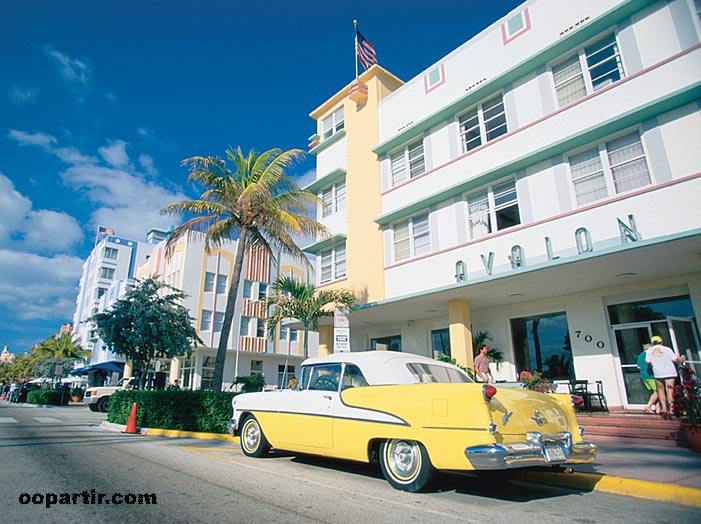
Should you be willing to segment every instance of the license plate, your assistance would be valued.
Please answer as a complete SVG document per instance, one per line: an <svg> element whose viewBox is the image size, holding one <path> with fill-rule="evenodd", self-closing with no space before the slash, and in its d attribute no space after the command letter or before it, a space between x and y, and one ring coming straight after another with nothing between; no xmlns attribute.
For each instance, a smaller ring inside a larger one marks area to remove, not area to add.
<svg viewBox="0 0 701 524"><path fill-rule="evenodd" d="M544 449L547 462L563 462L567 460L567 456L566 452L564 448L561 444L553 443L544 443Z"/></svg>

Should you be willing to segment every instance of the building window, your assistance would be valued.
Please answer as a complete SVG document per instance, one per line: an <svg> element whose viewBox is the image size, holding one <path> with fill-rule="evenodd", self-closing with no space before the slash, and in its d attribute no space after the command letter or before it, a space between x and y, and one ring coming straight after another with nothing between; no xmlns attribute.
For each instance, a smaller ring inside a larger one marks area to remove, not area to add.
<svg viewBox="0 0 701 524"><path fill-rule="evenodd" d="M569 156L569 162L573 186L578 206L605 198L612 194L620 194L650 184L651 180L643 146L638 131L631 133Z"/></svg>
<svg viewBox="0 0 701 524"><path fill-rule="evenodd" d="M515 181L513 179L471 194L467 196L468 212L468 220L471 238L473 239L520 224L520 216Z"/></svg>
<svg viewBox="0 0 701 524"><path fill-rule="evenodd" d="M322 140L325 140L344 129L344 108L341 106L328 116L322 120L321 129Z"/></svg>
<svg viewBox="0 0 701 524"><path fill-rule="evenodd" d="M265 330L265 324L264 319L258 318L256 319L255 319L257 324L256 327L256 337L261 338L265 338L266 335Z"/></svg>
<svg viewBox="0 0 701 524"><path fill-rule="evenodd" d="M502 95L501 94L481 104L467 113L459 117L460 138L463 152L467 152L508 132L508 129Z"/></svg>
<svg viewBox="0 0 701 524"><path fill-rule="evenodd" d="M224 316L224 312L215 312L214 314L214 318L213 331L216 332L221 332L223 328Z"/></svg>
<svg viewBox="0 0 701 524"><path fill-rule="evenodd" d="M322 216L326 217L332 214L340 212L346 209L346 186L345 179L322 190L321 195L324 205L322 209Z"/></svg>
<svg viewBox="0 0 701 524"><path fill-rule="evenodd" d="M429 224L428 217L428 212L426 212L394 225L393 230L394 236L393 241L395 262L428 253L431 249Z"/></svg>
<svg viewBox="0 0 701 524"><path fill-rule="evenodd" d="M278 365L278 389L283 389L287 387L291 379L296 378L295 371L295 366Z"/></svg>
<svg viewBox="0 0 701 524"><path fill-rule="evenodd" d="M101 267L100 270L100 278L110 280L114 278L115 270L114 268Z"/></svg>
<svg viewBox="0 0 701 524"><path fill-rule="evenodd" d="M449 329L447 328L436 330L431 330L431 339L433 354L433 358L438 359L442 357L450 358L451 356Z"/></svg>
<svg viewBox="0 0 701 524"><path fill-rule="evenodd" d="M216 284L216 290L217 294L226 294L227 290L227 276L223 274L219 274L217 275Z"/></svg>
<svg viewBox="0 0 701 524"><path fill-rule="evenodd" d="M422 137L416 141L406 146L400 150L390 155L390 166L392 186L396 186L425 172L425 161L423 139Z"/></svg>
<svg viewBox="0 0 701 524"><path fill-rule="evenodd" d="M263 374L263 361L261 360L252 360L251 362L250 373L252 374L256 373L257 374Z"/></svg>
<svg viewBox="0 0 701 524"><path fill-rule="evenodd" d="M525 370L532 372L537 371L544 373L550 380L567 380L574 379L573 356L569 336L566 312L554 313L529 317L512 319L511 323L512 339L517 369L518 373Z"/></svg>
<svg viewBox="0 0 701 524"><path fill-rule="evenodd" d="M296 330L291 330L290 333L290 342L297 342L298 338L298 331Z"/></svg>
<svg viewBox="0 0 701 524"><path fill-rule="evenodd" d="M211 272L206 272L205 275L204 288L204 292L213 292L214 288L215 278L215 273Z"/></svg>
<svg viewBox="0 0 701 524"><path fill-rule="evenodd" d="M200 331L207 331L211 329L212 314L212 310L202 310L200 325Z"/></svg>
<svg viewBox="0 0 701 524"><path fill-rule="evenodd" d="M393 335L395 336L381 337L371 339L370 345L372 350L380 350L401 352L402 348L401 341L401 335Z"/></svg>
<svg viewBox="0 0 701 524"><path fill-rule="evenodd" d="M346 246L345 241L335 245L332 249L321 251L319 255L320 261L320 283L325 283L334 280L346 277Z"/></svg>
<svg viewBox="0 0 701 524"><path fill-rule="evenodd" d="M98 287L97 290L97 297L98 299L102 297L106 293L107 289L106 288Z"/></svg>
<svg viewBox="0 0 701 524"><path fill-rule="evenodd" d="M213 385L213 381L215 364L215 359L210 356L206 356L203 358L202 371L200 389L205 390L211 390Z"/></svg>
<svg viewBox="0 0 701 524"><path fill-rule="evenodd" d="M619 80L624 76L622 62L615 35L611 34L597 42L580 50L577 54L566 59L552 67L553 78L558 101L561 107L583 97Z"/></svg>
<svg viewBox="0 0 701 524"><path fill-rule="evenodd" d="M249 336L250 330L250 326L252 318L243 316L241 317L240 330L240 336Z"/></svg>
<svg viewBox="0 0 701 524"><path fill-rule="evenodd" d="M259 282L258 295L258 300L265 300L267 295L267 284L261 282L260 284Z"/></svg>
<svg viewBox="0 0 701 524"><path fill-rule="evenodd" d="M249 299L253 298L253 282L249 280L244 280L243 283L243 297Z"/></svg>
<svg viewBox="0 0 701 524"><path fill-rule="evenodd" d="M181 371L181 387L184 389L193 389L194 385L193 381L195 368L194 367L194 360L189 358L184 360L183 365Z"/></svg>
<svg viewBox="0 0 701 524"><path fill-rule="evenodd" d="M118 256L118 250L115 248L109 247L105 247L103 251L103 257L106 259L116 260Z"/></svg>

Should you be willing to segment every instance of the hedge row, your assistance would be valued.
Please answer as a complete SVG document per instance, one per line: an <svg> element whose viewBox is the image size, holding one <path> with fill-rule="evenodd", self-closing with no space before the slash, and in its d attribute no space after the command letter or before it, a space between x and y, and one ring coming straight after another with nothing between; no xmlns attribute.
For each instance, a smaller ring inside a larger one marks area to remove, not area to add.
<svg viewBox="0 0 701 524"><path fill-rule="evenodd" d="M230 420L232 413L231 400L236 393L227 392L172 390L140 391L129 390L116 392L110 396L108 418L109 423L127 424L133 402L137 402L137 426L142 427L213 433L227 433L226 423Z"/></svg>
<svg viewBox="0 0 701 524"><path fill-rule="evenodd" d="M60 391L44 389L35 389L27 392L27 403L46 405L59 405L61 402L61 396L62 392ZM67 405L70 399L70 395L68 391L63 392L63 405Z"/></svg>

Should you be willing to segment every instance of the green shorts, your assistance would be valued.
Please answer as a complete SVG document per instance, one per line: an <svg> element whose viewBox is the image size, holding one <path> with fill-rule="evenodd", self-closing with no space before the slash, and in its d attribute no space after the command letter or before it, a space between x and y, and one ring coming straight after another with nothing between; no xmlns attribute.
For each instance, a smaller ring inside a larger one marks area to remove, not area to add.
<svg viewBox="0 0 701 524"><path fill-rule="evenodd" d="M656 381L653 379L641 379L644 384L647 390L652 391L656 391L657 387L656 386Z"/></svg>

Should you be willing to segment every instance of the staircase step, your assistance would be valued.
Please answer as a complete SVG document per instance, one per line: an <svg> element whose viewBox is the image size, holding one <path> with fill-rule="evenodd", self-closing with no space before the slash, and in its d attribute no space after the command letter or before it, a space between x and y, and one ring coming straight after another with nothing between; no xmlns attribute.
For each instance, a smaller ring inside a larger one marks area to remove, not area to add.
<svg viewBox="0 0 701 524"><path fill-rule="evenodd" d="M683 436L680 421L676 419L664 419L658 416L643 413L639 411L625 412L620 411L612 413L577 413L577 420L580 426L584 428L586 437L597 443L640 444L646 444L666 446L687 446L686 441Z"/></svg>

